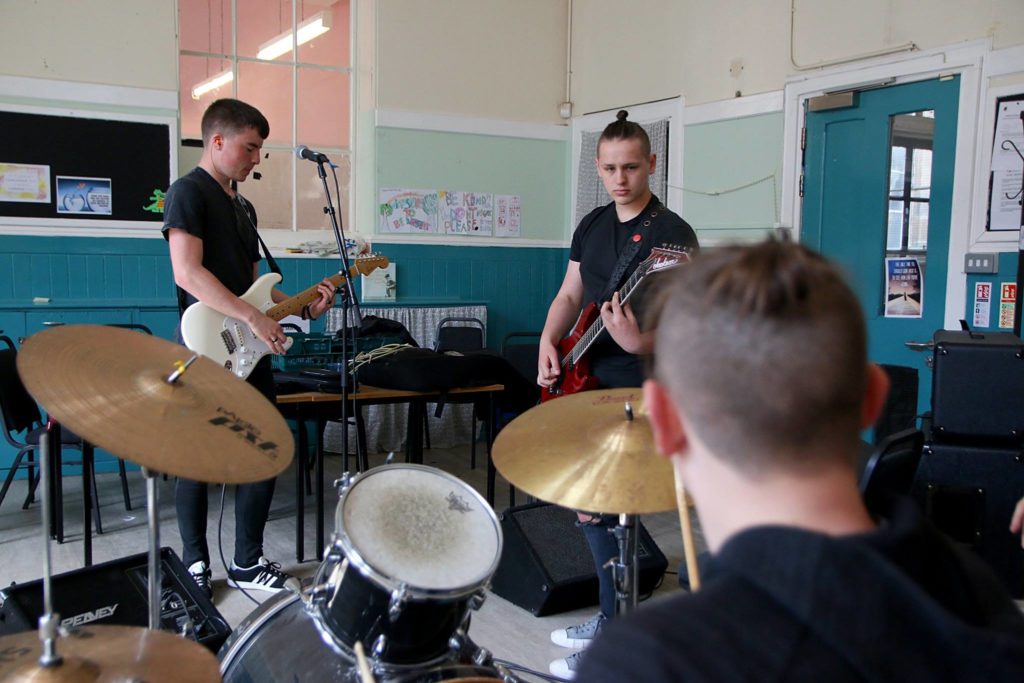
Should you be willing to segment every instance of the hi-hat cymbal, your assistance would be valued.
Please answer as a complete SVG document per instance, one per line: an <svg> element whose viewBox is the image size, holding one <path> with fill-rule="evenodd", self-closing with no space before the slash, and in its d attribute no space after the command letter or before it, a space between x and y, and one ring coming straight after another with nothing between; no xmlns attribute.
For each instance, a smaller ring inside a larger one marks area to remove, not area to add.
<svg viewBox="0 0 1024 683"><path fill-rule="evenodd" d="M44 667L39 664L42 645L36 630L0 638L0 679L6 683L82 683L101 681L108 683L138 681L149 683L175 682L180 683L202 683L220 681L219 666L213 654L197 643L170 633L127 626L89 625L57 640L55 649L64 662L56 666Z"/></svg>
<svg viewBox="0 0 1024 683"><path fill-rule="evenodd" d="M17 355L17 368L29 393L59 422L93 444L154 471L198 481L234 484L261 481L274 477L289 466L295 449L291 433L279 411L254 388L207 358L199 357L174 383L166 381L177 365L193 354L185 347L141 333L111 326L77 325L47 329L28 338Z"/></svg>
<svg viewBox="0 0 1024 683"><path fill-rule="evenodd" d="M535 497L571 508L590 512L640 514L668 511L677 508L672 466L668 459L658 455L654 446L652 432L643 407L642 391L637 387L583 392L548 401L520 415L500 432L493 445L493 461L499 472L516 487ZM632 419L627 415L626 402L632 407Z"/></svg>

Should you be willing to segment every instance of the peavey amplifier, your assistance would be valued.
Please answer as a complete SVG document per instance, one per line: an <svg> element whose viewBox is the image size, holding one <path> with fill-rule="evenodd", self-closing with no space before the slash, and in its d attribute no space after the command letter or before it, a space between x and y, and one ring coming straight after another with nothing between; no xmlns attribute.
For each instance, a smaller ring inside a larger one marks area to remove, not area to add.
<svg viewBox="0 0 1024 683"><path fill-rule="evenodd" d="M146 627L149 623L148 576L148 553L143 553L52 576L52 594L54 609L60 616L62 627L71 628L89 623ZM179 558L171 548L164 546L161 550L162 595L161 600L161 629L185 635L216 653L232 631L209 599L201 593ZM43 612L43 588L41 579L20 584L13 584L0 590L0 636L33 630Z"/></svg>

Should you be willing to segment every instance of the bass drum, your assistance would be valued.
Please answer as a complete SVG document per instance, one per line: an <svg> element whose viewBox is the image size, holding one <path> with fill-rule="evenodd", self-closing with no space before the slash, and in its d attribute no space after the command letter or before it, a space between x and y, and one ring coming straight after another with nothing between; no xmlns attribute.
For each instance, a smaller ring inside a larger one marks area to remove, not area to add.
<svg viewBox="0 0 1024 683"><path fill-rule="evenodd" d="M286 590L277 593L265 601L240 624L218 653L221 664L221 674L225 683L275 683L294 680L359 682L359 674L354 662L343 653L330 645L330 638L324 637L315 618L297 594Z"/></svg>
<svg viewBox="0 0 1024 683"><path fill-rule="evenodd" d="M315 681L319 683L363 683L356 663L332 643L332 638L321 630L318 620L297 595L289 591L281 591L267 600L241 623L218 653L223 683L279 683L285 681ZM374 671L375 679L381 683L504 683L518 680L491 667L452 662L429 668L411 667Z"/></svg>

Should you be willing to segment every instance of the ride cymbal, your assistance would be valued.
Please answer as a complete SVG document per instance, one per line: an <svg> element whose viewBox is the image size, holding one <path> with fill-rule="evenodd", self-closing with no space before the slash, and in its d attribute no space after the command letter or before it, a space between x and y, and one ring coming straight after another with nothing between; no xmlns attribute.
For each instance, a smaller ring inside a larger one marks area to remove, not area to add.
<svg viewBox="0 0 1024 683"><path fill-rule="evenodd" d="M577 510L621 514L643 514L673 510L677 507L673 471L670 461L658 455L654 447L653 436L643 405L642 392L638 387L580 392L543 403L516 418L499 433L493 445L493 462L500 473L516 487L537 498ZM627 402L631 408L632 419L628 416Z"/></svg>
<svg viewBox="0 0 1024 683"><path fill-rule="evenodd" d="M64 660L58 665L45 667L38 664L42 648L38 632L30 631L0 638L0 679L6 683L83 683L95 681L109 682L184 683L203 683L220 681L219 666L213 654L197 643L170 633L134 627L106 625L87 625L56 641L56 652Z"/></svg>
<svg viewBox="0 0 1024 683"><path fill-rule="evenodd" d="M236 484L262 481L276 476L290 464L295 450L291 432L277 408L250 385L208 359L200 356L172 383L167 378L193 353L183 346L128 329L95 325L70 325L45 330L27 338L17 356L17 368L29 393L59 422L93 444L151 470L202 482Z"/></svg>

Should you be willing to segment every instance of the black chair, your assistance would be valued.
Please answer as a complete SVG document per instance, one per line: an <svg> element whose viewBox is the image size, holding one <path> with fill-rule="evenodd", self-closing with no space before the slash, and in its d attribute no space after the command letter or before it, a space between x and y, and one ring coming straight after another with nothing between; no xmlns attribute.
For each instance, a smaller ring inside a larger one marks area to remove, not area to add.
<svg viewBox="0 0 1024 683"><path fill-rule="evenodd" d="M0 338L7 348L0 349L0 412L3 418L4 438L17 452L0 491L1 505L19 469L25 468L28 472L28 492L21 508L26 509L34 500L34 494L39 481L36 471L38 464L35 459L35 453L39 446L42 435L53 427L44 422L36 402L26 390L18 373L16 365L17 351L12 340L4 335ZM83 451L82 463L61 463L63 464L83 464L83 496L89 504L99 530L100 526L99 504L93 468L92 447L68 429L61 429L59 448L73 448ZM63 543L63 528L60 498L56 496L54 503L56 512L50 533ZM54 460L53 491L58 494L62 482L58 476L60 468ZM91 564L91 545L87 541L86 564ZM84 524L90 524L87 517Z"/></svg>
<svg viewBox="0 0 1024 683"><path fill-rule="evenodd" d="M924 436L922 431L915 429L908 429L890 435L881 442L867 460L860 477L859 487L867 509L873 513L879 510L879 505L886 499L895 495L904 496L910 494L921 458L924 444Z"/></svg>
<svg viewBox="0 0 1024 683"><path fill-rule="evenodd" d="M540 398L540 389L537 384L539 344L540 332L510 332L503 338L501 346L501 355L517 372L525 381L524 386L529 386L531 393L529 403L536 404ZM495 425L496 434L522 412L502 410L497 417ZM515 487L510 483L509 487L510 505L514 506L516 502Z"/></svg>
<svg viewBox="0 0 1024 683"><path fill-rule="evenodd" d="M482 351L485 345L485 327L482 321L474 317L445 317L439 321L435 334L434 350L440 352L458 352L462 353ZM476 448L479 418L475 401L466 401L450 400L446 402L454 404L469 402L474 402L474 407L471 420L471 469L475 469L476 461ZM425 428L424 432L426 441L429 449L429 432L424 421Z"/></svg>

